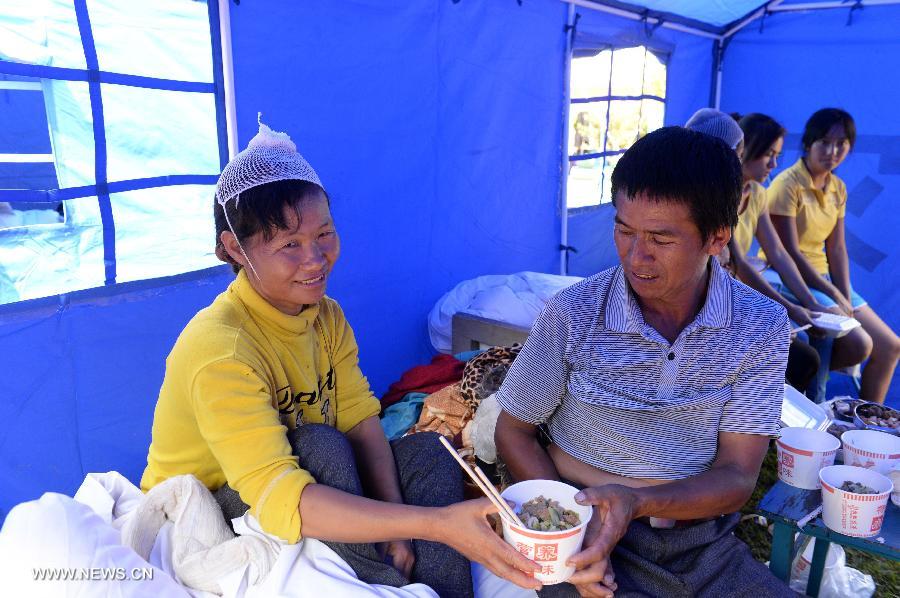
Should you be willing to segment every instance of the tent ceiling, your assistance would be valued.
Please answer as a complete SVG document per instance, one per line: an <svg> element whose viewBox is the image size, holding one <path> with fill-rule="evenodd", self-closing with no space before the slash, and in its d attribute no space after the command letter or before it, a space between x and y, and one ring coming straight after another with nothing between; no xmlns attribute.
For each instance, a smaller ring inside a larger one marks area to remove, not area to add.
<svg viewBox="0 0 900 598"><path fill-rule="evenodd" d="M648 9L652 12L660 12L675 15L716 27L723 27L743 17L766 3L762 0L642 0L628 3L640 9Z"/></svg>
<svg viewBox="0 0 900 598"><path fill-rule="evenodd" d="M851 11L868 6L900 4L900 0L627 0L561 0L582 7L597 6L624 16L630 13L637 19L647 17L650 26L662 21L665 26L685 30L709 37L728 37L763 14L764 10L773 13L801 10L840 9Z"/></svg>

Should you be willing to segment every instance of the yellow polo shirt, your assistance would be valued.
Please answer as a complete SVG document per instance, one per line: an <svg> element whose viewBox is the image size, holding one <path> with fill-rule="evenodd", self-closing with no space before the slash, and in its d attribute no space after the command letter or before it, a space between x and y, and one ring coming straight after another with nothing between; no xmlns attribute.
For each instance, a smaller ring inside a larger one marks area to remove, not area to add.
<svg viewBox="0 0 900 598"><path fill-rule="evenodd" d="M801 158L795 164L778 175L773 181L768 189L769 213L775 215L795 217L800 251L817 271L822 274L828 274L828 264L824 249L824 242L833 231L838 219L845 217L847 196L846 184L834 174L829 174L824 192L813 186L811 176ZM764 253L760 250L760 257L765 259Z"/></svg>
<svg viewBox="0 0 900 598"><path fill-rule="evenodd" d="M166 370L155 411L147 465L140 484L144 492L175 475L192 474L213 491L227 482L251 508L264 530L294 544L301 538L299 503L303 488L314 481L310 473L300 468L285 434L303 423L324 423L346 432L381 409L358 365L358 346L339 305L328 296L294 316L284 314L264 300L253 288L242 270L234 282L207 307L199 312L184 328L166 362Z"/></svg>
<svg viewBox="0 0 900 598"><path fill-rule="evenodd" d="M767 193L765 187L754 181L751 181L751 190L746 209L738 216L738 223L733 232L733 238L737 247L742 255L746 255L749 251L754 238L760 214L766 209L767 199Z"/></svg>

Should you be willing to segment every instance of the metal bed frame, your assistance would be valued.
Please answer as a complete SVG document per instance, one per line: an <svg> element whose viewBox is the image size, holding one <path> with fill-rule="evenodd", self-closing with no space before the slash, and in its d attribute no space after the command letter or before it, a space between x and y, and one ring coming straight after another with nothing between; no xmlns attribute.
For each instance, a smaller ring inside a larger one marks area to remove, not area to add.
<svg viewBox="0 0 900 598"><path fill-rule="evenodd" d="M453 315L452 324L451 341L453 355L473 350L488 348L494 346L508 346L514 343L524 343L529 331L529 329L462 312Z"/></svg>

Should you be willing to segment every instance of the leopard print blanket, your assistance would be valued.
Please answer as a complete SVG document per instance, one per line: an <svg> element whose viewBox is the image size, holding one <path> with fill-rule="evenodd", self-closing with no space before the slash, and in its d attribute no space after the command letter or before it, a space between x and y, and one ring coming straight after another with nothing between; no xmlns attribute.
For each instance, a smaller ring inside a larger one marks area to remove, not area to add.
<svg viewBox="0 0 900 598"><path fill-rule="evenodd" d="M511 347L494 347L468 361L464 368L462 380L435 392L425 398L423 408L417 423L411 430L412 433L431 431L444 435L465 452L466 447L471 455L471 443L466 433L481 402L499 388L511 364L521 349L518 344Z"/></svg>
<svg viewBox="0 0 900 598"><path fill-rule="evenodd" d="M509 347L493 347L471 359L466 363L460 385L460 393L472 416L482 400L498 390L509 368L521 349L521 345L515 344Z"/></svg>

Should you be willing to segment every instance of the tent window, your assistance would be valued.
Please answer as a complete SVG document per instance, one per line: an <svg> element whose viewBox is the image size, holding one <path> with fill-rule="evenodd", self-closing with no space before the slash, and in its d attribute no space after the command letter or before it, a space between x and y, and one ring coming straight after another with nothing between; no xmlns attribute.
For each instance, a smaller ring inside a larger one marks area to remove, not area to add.
<svg viewBox="0 0 900 598"><path fill-rule="evenodd" d="M666 71L665 56L660 56L642 46L626 48L607 48L588 56L577 56L572 59L570 85L567 203L569 209L592 206L611 202L610 181L612 172L619 158L636 140L663 125L666 99Z"/></svg>
<svg viewBox="0 0 900 598"><path fill-rule="evenodd" d="M35 78L0 74L0 189L48 189L57 187L57 181L42 88L39 80ZM62 222L63 208L60 201L11 203L0 201L0 229L39 224L50 224Z"/></svg>
<svg viewBox="0 0 900 598"><path fill-rule="evenodd" d="M216 178L227 157L225 147L224 102L218 44L218 3L213 0L163 0L124 2L117 0L46 1L12 0L0 19L0 304L203 269L219 263L213 253L212 203Z"/></svg>

